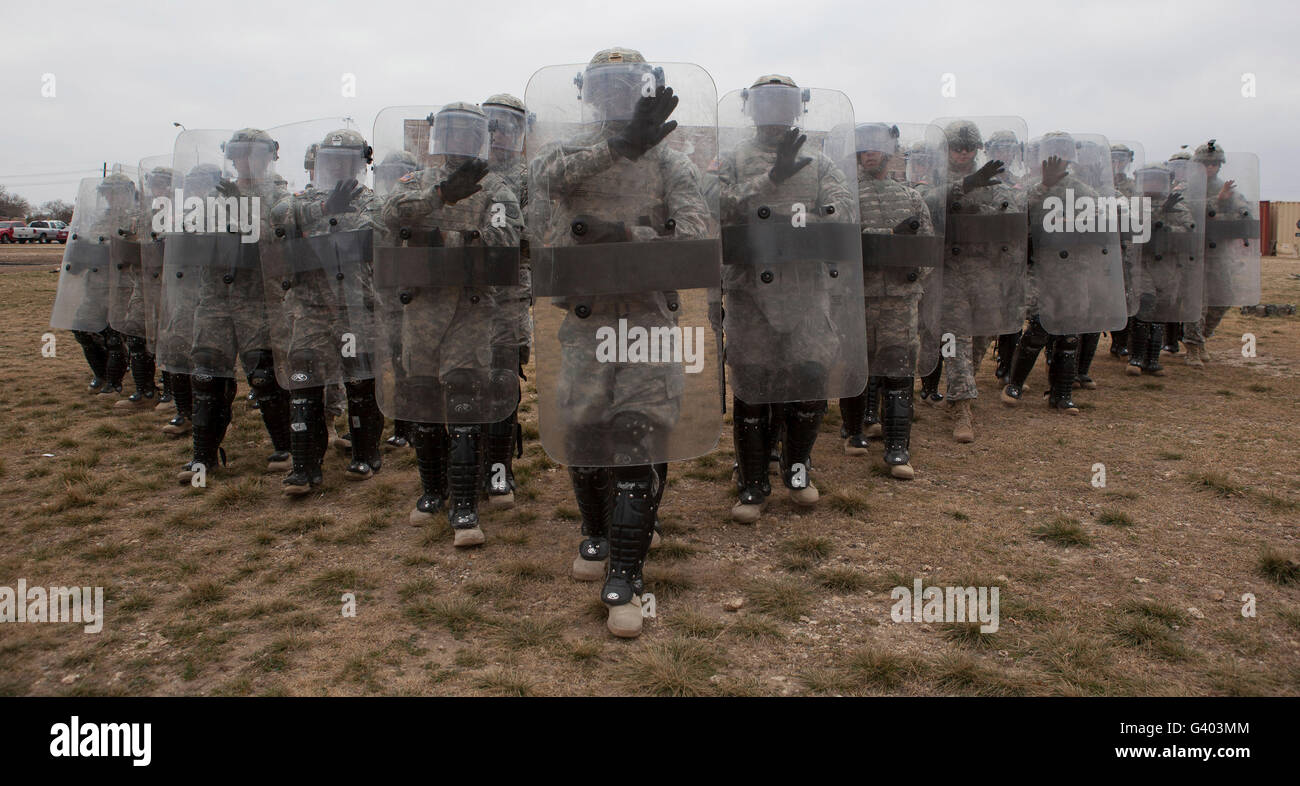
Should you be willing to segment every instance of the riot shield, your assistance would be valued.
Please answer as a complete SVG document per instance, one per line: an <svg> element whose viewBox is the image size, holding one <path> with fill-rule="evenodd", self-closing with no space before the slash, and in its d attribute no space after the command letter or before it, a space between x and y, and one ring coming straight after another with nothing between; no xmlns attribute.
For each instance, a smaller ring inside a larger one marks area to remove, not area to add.
<svg viewBox="0 0 1300 786"><path fill-rule="evenodd" d="M165 237L162 303L160 309L160 341L162 366L170 372L189 373L203 372L212 376L232 378L238 374L238 360L251 349L271 349L258 247L268 230L267 212L284 194L274 183L275 142L265 131L244 128L238 131L208 130L183 131L178 138L172 164L182 197L180 206L173 205L172 223Z"/></svg>
<svg viewBox="0 0 1300 786"><path fill-rule="evenodd" d="M1136 192L1135 171L1144 167L1146 159L1143 145L1136 141L1111 139L1111 166L1115 189L1118 195L1128 200L1129 230L1134 229L1133 218L1141 220L1140 203L1133 203L1131 199L1141 196ZM1135 243L1131 231L1121 231L1121 242L1124 278L1128 316L1132 317L1138 310L1139 302L1137 291L1133 285L1133 273L1138 263L1141 250Z"/></svg>
<svg viewBox="0 0 1300 786"><path fill-rule="evenodd" d="M267 317L278 383L286 389L312 388L374 377L374 336L371 262L373 229L378 225L378 203L363 184L371 153L365 139L340 118L309 121L267 130L280 145L281 167L296 171L296 161L304 160L304 175L312 179L271 208L271 235L259 244ZM344 189L351 180L357 181L355 196L344 206L330 204L335 188Z"/></svg>
<svg viewBox="0 0 1300 786"><path fill-rule="evenodd" d="M111 238L109 244L109 285L108 324L115 330L127 336L144 338L145 328L140 288L142 275L141 266L141 248L136 234L123 234L124 230L119 230L119 234ZM133 308L132 302L133 296L138 298Z"/></svg>
<svg viewBox="0 0 1300 786"><path fill-rule="evenodd" d="M984 146L992 141L1013 138L1023 143L1027 138L1025 122L1017 116L995 117L942 118L932 122L944 129L948 144L947 190L931 192L933 199L946 201L944 289L941 323L943 332L959 336L986 336L1017 332L1023 325L1026 302L1028 225L1026 185L1035 172L1033 150L1026 154L1026 174L1022 177L1012 170L995 178L997 183L967 189L964 180L992 160Z"/></svg>
<svg viewBox="0 0 1300 786"><path fill-rule="evenodd" d="M488 134L486 117L474 105L459 103L440 107L395 108L382 111L375 132L391 134L375 141L377 150L407 150L422 139L427 151L421 158L426 165L403 176L382 200L379 225L374 238L374 285L377 363L375 373L379 409L394 419L438 423L484 423L500 421L512 412L519 398L518 349L508 356L494 344L497 287L518 284L521 216L516 196L501 177L488 171L477 181L478 191L446 203L440 195L462 167L486 167Z"/></svg>
<svg viewBox="0 0 1300 786"><path fill-rule="evenodd" d="M921 339L936 334L942 286L944 203L927 204L919 189L932 186L936 162L946 160L946 144L941 128L927 124L859 123L855 133L867 338L867 360L871 375L897 377L923 376L933 370L939 360L938 345ZM920 182L908 182L909 167Z"/></svg>
<svg viewBox="0 0 1300 786"><path fill-rule="evenodd" d="M1109 140L1099 135L1074 135L1056 131L1039 139L1039 156L1043 163L1055 156L1065 163L1066 170L1057 182L1047 185L1041 172L1029 193L1031 273L1036 300L1035 312L1047 333L1057 335L1099 332L1123 328L1128 316L1120 241L1121 220L1127 220L1127 209L1114 189Z"/></svg>
<svg viewBox="0 0 1300 786"><path fill-rule="evenodd" d="M1206 185L1206 277L1205 300L1207 306L1248 306L1260 303L1261 289L1260 265L1261 251L1259 198L1259 162L1256 154L1227 152L1224 164Z"/></svg>
<svg viewBox="0 0 1300 786"><path fill-rule="evenodd" d="M534 296L534 334L541 443L548 454L563 465L606 466L686 460L713 450L721 433L721 345L719 304L720 242L716 219L717 200L701 193L700 173L717 154L717 95L710 75L697 65L675 63L613 62L545 67L532 75L524 101L537 118L526 142L530 162L528 216ZM643 151L623 146L636 123L677 123L664 139Z"/></svg>
<svg viewBox="0 0 1300 786"><path fill-rule="evenodd" d="M171 203L177 183L172 168L172 154L142 158L140 165L141 218L137 234L140 244L140 287L138 296L142 304L147 352L156 354L160 314L164 257L165 232L155 228L154 221L160 210L165 212Z"/></svg>
<svg viewBox="0 0 1300 786"><path fill-rule="evenodd" d="M435 105L392 106L381 110L376 117L370 141L374 150L374 192L377 197L384 198L396 187L401 178L413 171L426 168L431 164L429 149L430 120L440 107Z"/></svg>
<svg viewBox="0 0 1300 786"><path fill-rule="evenodd" d="M827 399L857 395L865 388L868 376L862 259L863 235L858 219L857 178L852 107L846 95L837 91L767 84L725 94L718 104L720 136L725 140L715 169L721 185L724 323L731 388L739 399L753 404ZM807 137L797 156L812 160L777 186L769 176L784 138Z"/></svg>
<svg viewBox="0 0 1300 786"><path fill-rule="evenodd" d="M1134 317L1145 322L1195 322L1201 318L1204 301L1204 258L1206 201L1205 196L1206 178L1204 169L1199 163L1189 162L1185 169L1183 182L1175 182L1170 167L1163 165L1148 165L1135 173L1136 189L1150 230L1145 242L1135 242L1135 264L1133 272L1133 286L1139 303Z"/></svg>
<svg viewBox="0 0 1300 786"><path fill-rule="evenodd" d="M129 190L106 178L87 178L80 182L62 261L56 296L50 319L51 328L98 333L108 326L110 291L111 243L120 231L132 226L135 202L133 185Z"/></svg>

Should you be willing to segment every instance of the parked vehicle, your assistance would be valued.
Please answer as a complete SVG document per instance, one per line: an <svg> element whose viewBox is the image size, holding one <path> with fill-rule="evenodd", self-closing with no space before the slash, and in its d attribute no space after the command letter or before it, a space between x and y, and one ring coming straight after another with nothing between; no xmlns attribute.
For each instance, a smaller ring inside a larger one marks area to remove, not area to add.
<svg viewBox="0 0 1300 786"><path fill-rule="evenodd" d="M26 226L26 222L21 220L0 220L0 243L22 242L15 238L13 233L15 228L22 228Z"/></svg>
<svg viewBox="0 0 1300 786"><path fill-rule="evenodd" d="M14 227L12 236L19 242L36 242L47 243L55 241L66 244L68 235L67 225L64 221L48 220L36 220L24 227Z"/></svg>

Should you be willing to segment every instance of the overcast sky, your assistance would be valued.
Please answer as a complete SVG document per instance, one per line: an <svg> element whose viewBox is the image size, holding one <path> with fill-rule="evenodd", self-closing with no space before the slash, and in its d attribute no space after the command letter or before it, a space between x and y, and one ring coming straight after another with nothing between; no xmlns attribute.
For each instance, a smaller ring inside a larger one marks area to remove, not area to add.
<svg viewBox="0 0 1300 786"><path fill-rule="evenodd" d="M473 101L504 90L522 97L531 72L544 65L585 62L596 50L614 45L638 48L651 60L696 62L713 74L719 95L771 72L790 74L802 86L840 89L851 98L858 121L926 121L940 116L1017 114L1026 119L1031 137L1056 129L1142 141L1151 160L1215 136L1226 150L1256 151L1261 158L1263 199L1300 200L1300 156L1296 155L1300 115L1300 10L1286 2L928 2L602 2L482 0L475 2L289 2L226 0L193 4L125 2L67 2L6 12L0 23L0 184L36 203L57 197L71 200L77 177L96 173L104 160L130 162L170 150L179 120L191 129L275 125L346 114L367 130L383 106ZM340 95L344 73L356 75L356 97ZM944 74L955 77L955 97L943 96ZM1243 97L1243 77L1250 74L1256 97ZM53 74L54 97L41 95Z"/></svg>

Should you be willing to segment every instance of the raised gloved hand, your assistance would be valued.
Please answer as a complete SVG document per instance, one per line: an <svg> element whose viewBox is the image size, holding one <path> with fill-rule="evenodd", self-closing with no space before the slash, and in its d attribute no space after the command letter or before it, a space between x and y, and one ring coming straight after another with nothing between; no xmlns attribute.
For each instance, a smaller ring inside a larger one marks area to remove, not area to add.
<svg viewBox="0 0 1300 786"><path fill-rule="evenodd" d="M1042 163L1042 182L1045 187L1051 188L1064 179L1068 172L1068 167L1067 162L1057 156L1050 156L1047 160Z"/></svg>
<svg viewBox="0 0 1300 786"><path fill-rule="evenodd" d="M227 179L222 179L216 183L215 188L216 193L223 197L238 197L240 194L238 186L234 181Z"/></svg>
<svg viewBox="0 0 1300 786"><path fill-rule="evenodd" d="M1005 171L1003 162L999 160L994 160L988 162L977 171L963 178L962 183L963 192L968 193L976 189L1002 183L995 177Z"/></svg>
<svg viewBox="0 0 1300 786"><path fill-rule="evenodd" d="M583 214L575 217L571 225L571 230L577 243L581 245L604 243L628 242L629 238L627 228L623 222L608 221L588 214Z"/></svg>
<svg viewBox="0 0 1300 786"><path fill-rule="evenodd" d="M620 157L630 160L636 160L660 142L677 127L677 122L667 120L677 106L680 100L669 87L658 86L654 96L643 96L638 100L632 120L615 136L608 141L610 149Z"/></svg>
<svg viewBox="0 0 1300 786"><path fill-rule="evenodd" d="M324 215L331 215L357 211L354 201L364 193L364 188L359 185L357 179L350 179L337 183L323 204L322 211Z"/></svg>
<svg viewBox="0 0 1300 786"><path fill-rule="evenodd" d="M920 225L920 221L914 217L909 217L901 222L893 228L892 232L896 235L914 235L918 233Z"/></svg>
<svg viewBox="0 0 1300 786"><path fill-rule="evenodd" d="M479 183L488 171L488 163L481 159L474 158L463 163L446 179L439 183L436 187L442 200L446 204L454 204L480 191L482 187Z"/></svg>
<svg viewBox="0 0 1300 786"><path fill-rule="evenodd" d="M1168 197L1164 201L1162 209L1164 212L1168 212L1178 205L1183 199L1183 195L1179 192L1175 191L1170 193Z"/></svg>
<svg viewBox="0 0 1300 786"><path fill-rule="evenodd" d="M812 157L798 157L798 153L808 138L800 132L798 128L790 128L778 143L776 160L768 175L769 179L776 185L782 184L803 168L812 162Z"/></svg>

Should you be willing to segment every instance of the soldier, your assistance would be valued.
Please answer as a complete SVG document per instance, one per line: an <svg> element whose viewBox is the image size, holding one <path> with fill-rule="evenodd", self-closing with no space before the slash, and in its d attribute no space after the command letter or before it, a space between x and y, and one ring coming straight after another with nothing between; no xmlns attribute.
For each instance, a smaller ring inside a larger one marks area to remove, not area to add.
<svg viewBox="0 0 1300 786"><path fill-rule="evenodd" d="M953 341L953 353L945 364L948 380L947 398L954 416L953 437L959 443L974 442L971 402L978 396L975 373L993 336L1015 332L1024 322L1027 221L1022 193L998 178L1006 170L1002 161L990 157L978 164L984 145L981 123L993 130L1013 129L1017 140L1025 137L1023 121L1016 117L963 119L936 122L943 125L947 140L948 176L945 188L929 190L927 200L945 200L946 211L942 330Z"/></svg>
<svg viewBox="0 0 1300 786"><path fill-rule="evenodd" d="M1205 264L1206 268L1206 301L1201 319L1183 323L1183 335L1187 350L1186 364L1199 368L1210 361L1205 341L1213 335L1229 306L1257 304L1259 296L1258 160L1250 154L1234 154L1234 169L1226 181L1221 176L1228 157L1214 139L1196 147L1193 159L1205 168L1207 209Z"/></svg>
<svg viewBox="0 0 1300 786"><path fill-rule="evenodd" d="M1030 264L1029 325L1018 342L1006 386L1001 397L1005 405L1018 405L1026 378L1042 348L1050 345L1048 406L1076 416L1080 412L1072 400L1072 390L1079 371L1079 333L1123 323L1127 310L1122 283L1118 232L1112 228L1102 232L1095 221L1071 224L1064 221L1065 205L1084 199L1096 206L1102 171L1110 183L1109 166L1103 164L1099 151L1092 154L1082 163L1075 137L1063 132L1051 132L1040 139L1041 179L1029 190ZM1087 139L1088 150L1098 150L1097 143ZM1072 164L1080 171L1076 174L1069 171Z"/></svg>
<svg viewBox="0 0 1300 786"><path fill-rule="evenodd" d="M861 268L861 230L857 222L856 166L852 158L852 106L841 92L801 90L788 75L760 76L748 90L729 92L720 105L721 123L734 143L723 150L715 170L721 184L721 213L724 230L723 321L733 393L733 433L736 453L738 499L731 512L733 521L755 523L771 490L767 480L772 427L780 432L780 473L792 501L803 508L815 505L820 495L810 479L810 458L828 398L859 394L867 384ZM827 136L803 156L806 132ZM822 150L837 152L844 158L836 162Z"/></svg>
<svg viewBox="0 0 1300 786"><path fill-rule="evenodd" d="M694 372L684 361L683 345L709 353L716 345L695 331L708 330L708 291L716 291L719 275L717 229L700 188L699 169L678 146L693 141L696 155L712 157L716 141L716 94L707 73L690 63L656 66L632 49L601 50L584 66L556 66L539 70L530 81L525 101L538 112L536 131L529 134L528 221L536 314L539 420L542 443L548 454L569 467L585 536L572 569L575 580L605 580L600 596L608 609L607 627L614 636L636 637L642 630L643 566L667 475L667 462L699 456L717 445L721 388L715 359L703 354ZM665 336L654 354L640 355L631 341L632 334Z"/></svg>
<svg viewBox="0 0 1300 786"><path fill-rule="evenodd" d="M381 162L374 166L374 196L381 200L386 200L387 196L396 186L401 178L413 171L420 169L420 164L414 155L404 150L395 150L386 154ZM411 426L409 421L397 419L394 423L394 433L385 442L390 448L401 448L409 446Z"/></svg>
<svg viewBox="0 0 1300 786"><path fill-rule="evenodd" d="M1139 303L1130 332L1130 354L1126 373L1134 377L1146 373L1162 377L1166 374L1159 362L1165 323L1198 315L1203 302L1204 178L1198 173L1184 181L1181 188L1176 188L1172 170L1167 166L1157 164L1138 169L1135 175L1137 192L1150 201L1153 208L1150 218L1151 236L1136 255L1133 283Z"/></svg>
<svg viewBox="0 0 1300 786"><path fill-rule="evenodd" d="M985 145L986 153L990 159L1003 161L1004 170L999 176L1002 181L1020 196L1022 202L1026 197L1031 178L1024 162L1025 153L1023 144L1012 131L1002 129L991 134ZM996 342L996 364L995 377L1005 385L1008 381L1012 359L1016 346L1020 339L1023 331L1019 330L999 335Z"/></svg>
<svg viewBox="0 0 1300 786"><path fill-rule="evenodd" d="M235 177L218 182L214 195L239 206L238 210L251 210L256 197L257 215L243 216L248 221L257 221L258 243L244 243L245 236L217 226L201 240L215 254L201 260L193 309L193 344L190 356L193 372L193 457L178 474L178 481L189 484L198 468L212 472L221 453L220 442L230 418L229 402L233 396L236 361L242 365L275 450L267 459L267 471L289 470L291 458L288 393L277 383L271 339L266 314L265 287L260 264L259 246L270 239L270 210L288 194L272 179L280 145L265 130L246 128L235 131L220 148ZM177 149L185 143L186 132L182 132Z"/></svg>
<svg viewBox="0 0 1300 786"><path fill-rule="evenodd" d="M375 399L373 340L375 332L373 317L374 299L370 261L373 229L377 229L380 204L359 180L372 158L372 149L358 132L345 128L328 131L321 142L312 144L313 181L311 186L281 201L271 212L276 239L268 243L262 255L271 330L281 384L291 391L290 411L292 468L282 483L285 496L302 496L322 482L322 461L329 439L326 392L343 382L349 414L352 460L344 476L351 480L366 480L379 470L383 419Z"/></svg>
<svg viewBox="0 0 1300 786"><path fill-rule="evenodd" d="M121 391L121 382L127 370L127 360L121 335L110 326L108 320L109 300L110 240L121 237L118 232L134 233L136 218L136 188L130 178L117 171L104 178L87 178L80 183L50 322L51 327L72 330L94 374L88 390L98 394L113 394Z"/></svg>
<svg viewBox="0 0 1300 786"><path fill-rule="evenodd" d="M518 400L518 355L505 359L492 341L499 318L495 295L503 274L509 284L518 283L518 249L522 220L516 196L502 177L488 170L488 117L475 105L457 101L429 114L431 165L401 178L382 208L383 242L376 248L376 275L382 325L388 331L385 382L393 386L381 394L381 406L388 415L413 421L412 434L423 492L409 518L417 524L431 519L446 504L456 547L476 546L485 542L477 511L481 488L483 424L504 419Z"/></svg>
<svg viewBox="0 0 1300 786"><path fill-rule="evenodd" d="M1125 284L1129 302L1129 319L1125 327L1120 330L1110 331L1111 340L1110 353L1117 358L1123 359L1128 357L1129 331L1132 325L1132 317L1137 305L1132 286L1133 256L1140 251L1122 235ZM1137 196L1135 180L1130 173L1136 158L1133 148L1126 144L1117 143L1111 145L1111 160L1115 191L1120 195L1126 198Z"/></svg>
<svg viewBox="0 0 1300 786"><path fill-rule="evenodd" d="M913 479L909 453L914 375L919 366L924 373L937 363L937 351L921 359L921 299L928 286L942 278L934 272L942 260L942 239L936 232L930 208L916 189L885 177L888 163L899 153L900 128L880 123L865 123L855 129L860 222L864 236L862 242L869 379L867 391L856 397L840 399L846 454L865 455L869 444L861 431L865 404L865 423L880 427L879 398L884 398L883 428L885 461L893 478ZM924 125L918 133L934 130L928 147L942 150L942 133L935 127ZM929 241L911 242L918 237Z"/></svg>
<svg viewBox="0 0 1300 786"><path fill-rule="evenodd" d="M487 114L491 136L489 167L503 178L518 197L521 210L527 210L527 165L523 157L528 115L523 102L510 94L495 94L483 102L483 111ZM511 460L517 455L522 456L523 442L517 403L515 409L505 420L489 424L484 429L485 484L489 508L508 509L514 506L515 480ZM520 282L518 286L501 288L496 294L501 316L495 341L502 352L515 352L518 357L519 374L522 379L529 358L532 332L531 314L531 276L526 239L521 239Z"/></svg>
<svg viewBox="0 0 1300 786"><path fill-rule="evenodd" d="M923 194L936 187L946 175L946 141L943 150L937 151L924 141L918 141L910 145L906 153L905 182ZM944 400L944 395L938 390L943 372L943 357L939 350L941 338L938 334L938 324L925 326L922 336L922 356L936 359L932 371L921 374L920 399L935 407ZM928 289L921 300L927 309L932 309L942 304L941 286L938 290ZM931 209L932 218L943 215L944 202L938 200L931 200L926 203ZM868 430L867 437L873 436ZM933 299L937 303L929 303Z"/></svg>

